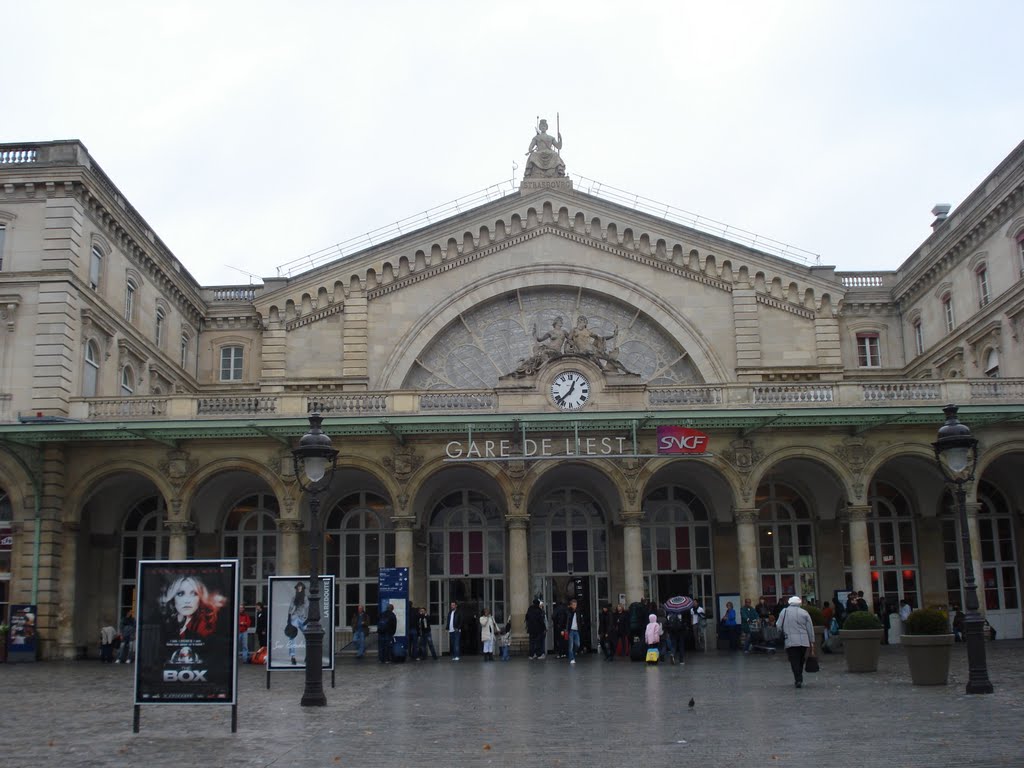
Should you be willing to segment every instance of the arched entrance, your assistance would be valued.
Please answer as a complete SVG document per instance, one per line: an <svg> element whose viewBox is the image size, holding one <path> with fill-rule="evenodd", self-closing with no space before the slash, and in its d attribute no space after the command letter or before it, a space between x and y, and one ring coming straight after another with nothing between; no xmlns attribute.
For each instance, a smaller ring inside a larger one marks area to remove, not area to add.
<svg viewBox="0 0 1024 768"><path fill-rule="evenodd" d="M645 591L655 602L660 603L675 595L692 596L706 606L713 602L713 572L710 517L708 508L699 496L685 487L674 485L666 485L652 489L644 499L644 520L641 529Z"/></svg>

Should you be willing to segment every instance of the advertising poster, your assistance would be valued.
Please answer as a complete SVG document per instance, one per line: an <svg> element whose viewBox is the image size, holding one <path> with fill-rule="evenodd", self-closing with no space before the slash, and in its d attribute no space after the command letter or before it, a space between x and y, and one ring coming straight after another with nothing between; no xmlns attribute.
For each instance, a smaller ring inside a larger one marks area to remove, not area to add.
<svg viewBox="0 0 1024 768"><path fill-rule="evenodd" d="M36 627L37 605L10 605L10 622L8 638L8 662L29 661L34 661L36 657L37 642Z"/></svg>
<svg viewBox="0 0 1024 768"><path fill-rule="evenodd" d="M267 670L304 670L306 665L306 641L304 632L308 619L308 594L309 578L296 576L278 576L269 578L269 601L267 622ZM334 576L321 576L320 622L324 630L322 661L322 669L334 670Z"/></svg>
<svg viewBox="0 0 1024 768"><path fill-rule="evenodd" d="M135 699L135 704L180 703L236 704L238 567L237 560L194 560L190 561L139 561L136 614L138 618Z"/></svg>

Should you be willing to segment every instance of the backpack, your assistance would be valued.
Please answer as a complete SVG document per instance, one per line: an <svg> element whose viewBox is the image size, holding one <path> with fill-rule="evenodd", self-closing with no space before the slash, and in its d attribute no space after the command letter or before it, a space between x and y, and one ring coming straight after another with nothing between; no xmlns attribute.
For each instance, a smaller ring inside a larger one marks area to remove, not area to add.
<svg viewBox="0 0 1024 768"><path fill-rule="evenodd" d="M677 631L683 628L684 624L682 614L677 612L668 612L666 618L666 626L673 631Z"/></svg>
<svg viewBox="0 0 1024 768"><path fill-rule="evenodd" d="M643 629L647 623L647 619L646 606L639 602L635 602L629 606L629 621L631 633L635 634L642 633Z"/></svg>

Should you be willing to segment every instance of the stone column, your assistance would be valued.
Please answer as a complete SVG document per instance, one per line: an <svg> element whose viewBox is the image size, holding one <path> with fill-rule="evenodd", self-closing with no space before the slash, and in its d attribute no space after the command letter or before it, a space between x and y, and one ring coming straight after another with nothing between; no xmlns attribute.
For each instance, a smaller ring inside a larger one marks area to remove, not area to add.
<svg viewBox="0 0 1024 768"><path fill-rule="evenodd" d="M975 502L968 502L966 506L968 529L970 540L974 574L978 594L979 612L983 617L986 613L985 604L982 554L978 521L978 515L982 504Z"/></svg>
<svg viewBox="0 0 1024 768"><path fill-rule="evenodd" d="M525 638L525 614L531 602L529 578L529 568L527 542L527 535L529 520L526 515L510 515L506 517L508 527L509 543L509 574L508 583L509 593L508 610L512 623L513 637Z"/></svg>
<svg viewBox="0 0 1024 768"><path fill-rule="evenodd" d="M43 658L73 658L75 650L74 619L79 600L77 589L77 520L67 520L65 492L65 453L63 445L46 445L42 451L40 491L40 507L38 580L35 601L38 607L37 620L37 632ZM75 523L76 527L65 527L65 523Z"/></svg>
<svg viewBox="0 0 1024 768"><path fill-rule="evenodd" d="M183 560L188 558L188 539L195 534L195 524L188 520L167 520L164 527L169 531L168 554L168 560Z"/></svg>
<svg viewBox="0 0 1024 768"><path fill-rule="evenodd" d="M623 554L625 589L627 605L644 598L644 592L642 545L640 526L643 518L643 511L623 511L621 515L623 535Z"/></svg>
<svg viewBox="0 0 1024 768"><path fill-rule="evenodd" d="M739 580L741 600L749 598L756 605L761 595L761 590L758 575L758 556L756 530L756 522L759 517L759 510L755 508L735 508L734 513L734 519L736 524L738 552Z"/></svg>
<svg viewBox="0 0 1024 768"><path fill-rule="evenodd" d="M187 558L187 544L188 536L194 534L195 527L187 518L182 516L182 499L169 499L168 513L164 526L169 533L168 550L167 557L171 560L183 560Z"/></svg>
<svg viewBox="0 0 1024 768"><path fill-rule="evenodd" d="M76 522L64 522L61 526L61 556L59 566L59 600L56 619L57 629L57 654L59 658L74 659L76 654L74 633L75 621L77 571L77 548L80 525ZM97 621L106 621L99 616L96 616Z"/></svg>
<svg viewBox="0 0 1024 768"><path fill-rule="evenodd" d="M870 561L870 554L867 523L871 510L870 506L850 506L847 510L847 517L849 528L851 566L852 570L852 587L854 591L863 591L865 599L869 608L874 605Z"/></svg>
<svg viewBox="0 0 1024 768"><path fill-rule="evenodd" d="M395 533L395 566L400 567L407 567L409 571L409 594L410 600L414 592L414 583L415 579L414 566L414 541L413 530L416 517L401 515L391 517Z"/></svg>
<svg viewBox="0 0 1024 768"><path fill-rule="evenodd" d="M277 569L277 573L283 576L300 575L299 566L300 535L303 527L301 519L283 518L276 521L280 536Z"/></svg>

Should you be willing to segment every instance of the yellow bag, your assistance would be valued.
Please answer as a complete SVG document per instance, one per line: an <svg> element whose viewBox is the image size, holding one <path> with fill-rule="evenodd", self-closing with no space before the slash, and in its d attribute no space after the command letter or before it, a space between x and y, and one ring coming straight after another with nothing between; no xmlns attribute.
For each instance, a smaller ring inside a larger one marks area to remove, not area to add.
<svg viewBox="0 0 1024 768"><path fill-rule="evenodd" d="M659 649L648 649L646 655L646 663L657 663L659 660Z"/></svg>

